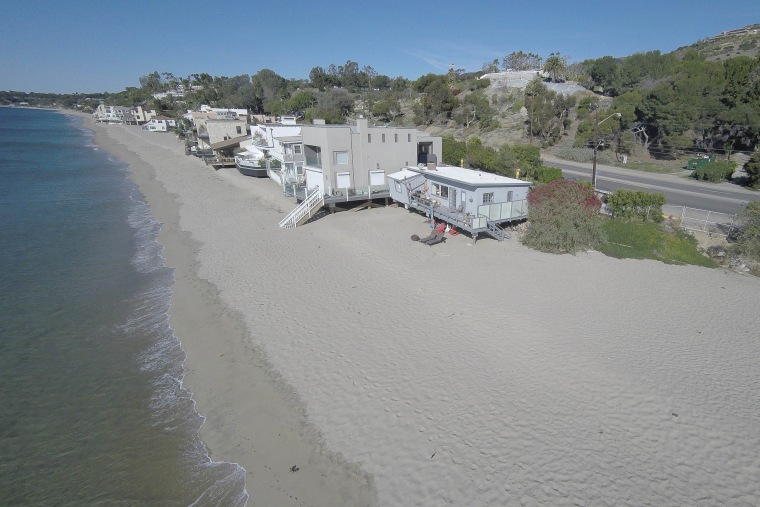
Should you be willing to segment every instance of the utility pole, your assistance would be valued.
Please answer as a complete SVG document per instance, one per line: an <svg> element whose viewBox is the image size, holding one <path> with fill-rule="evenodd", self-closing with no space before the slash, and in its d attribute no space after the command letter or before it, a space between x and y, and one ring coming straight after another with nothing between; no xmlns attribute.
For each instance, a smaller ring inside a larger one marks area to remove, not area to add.
<svg viewBox="0 0 760 507"><path fill-rule="evenodd" d="M596 189L597 153L598 143L598 137L599 115L599 109L597 108L595 112L594 128L593 149L592 177L591 179L592 189L595 193Z"/></svg>
<svg viewBox="0 0 760 507"><path fill-rule="evenodd" d="M618 112L614 113L600 121L599 120L599 111L600 110L596 109L595 114L594 125L593 152L592 173L592 177L591 182L593 191L596 191L596 183L597 151L599 143L598 134L598 127L605 121L613 117L620 117L623 115Z"/></svg>

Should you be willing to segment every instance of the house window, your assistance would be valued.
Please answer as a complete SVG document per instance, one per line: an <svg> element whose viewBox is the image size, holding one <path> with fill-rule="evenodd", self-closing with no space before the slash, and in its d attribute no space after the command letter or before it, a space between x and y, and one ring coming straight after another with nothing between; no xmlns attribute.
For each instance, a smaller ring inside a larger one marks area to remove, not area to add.
<svg viewBox="0 0 760 507"><path fill-rule="evenodd" d="M435 183L431 185L433 186L432 187L433 195L440 195L440 185Z"/></svg>
<svg viewBox="0 0 760 507"><path fill-rule="evenodd" d="M494 201L494 194L493 192L483 193L483 204L493 203Z"/></svg>
<svg viewBox="0 0 760 507"><path fill-rule="evenodd" d="M408 133L408 142L411 142L411 135L412 134Z"/></svg>
<svg viewBox="0 0 760 507"><path fill-rule="evenodd" d="M394 142L398 142L398 134L396 133L394 133Z"/></svg>
<svg viewBox="0 0 760 507"><path fill-rule="evenodd" d="M301 146L299 145L294 145L293 148L295 154L301 154Z"/></svg>
<svg viewBox="0 0 760 507"><path fill-rule="evenodd" d="M241 134L242 132L242 130L241 126L236 126L236 132L237 134Z"/></svg>
<svg viewBox="0 0 760 507"><path fill-rule="evenodd" d="M305 153L306 165L321 168L322 166L321 147L317 146L307 145L304 147Z"/></svg>
<svg viewBox="0 0 760 507"><path fill-rule="evenodd" d="M400 193L402 189L401 183L397 181L395 183L395 187L396 191Z"/></svg>
<svg viewBox="0 0 760 507"><path fill-rule="evenodd" d="M351 188L351 178L349 172L343 172L341 173L336 173L336 178L337 188Z"/></svg>
<svg viewBox="0 0 760 507"><path fill-rule="evenodd" d="M507 202L512 202L513 200L513 191L508 191L507 196Z"/></svg>
<svg viewBox="0 0 760 507"><path fill-rule="evenodd" d="M371 143L371 134L367 134L368 142L369 143Z"/></svg>
<svg viewBox="0 0 760 507"><path fill-rule="evenodd" d="M384 143L385 143L385 136L384 132L381 136L381 142Z"/></svg>
<svg viewBox="0 0 760 507"><path fill-rule="evenodd" d="M446 198L450 197L449 196L449 187L447 186L443 186L443 184L440 188L440 193L441 197Z"/></svg>
<svg viewBox="0 0 760 507"><path fill-rule="evenodd" d="M348 164L348 152L346 151L335 151L334 154L334 163L337 165L344 165Z"/></svg>
<svg viewBox="0 0 760 507"><path fill-rule="evenodd" d="M304 174L303 166L301 165L297 165L296 168L296 174L299 175L299 176Z"/></svg>

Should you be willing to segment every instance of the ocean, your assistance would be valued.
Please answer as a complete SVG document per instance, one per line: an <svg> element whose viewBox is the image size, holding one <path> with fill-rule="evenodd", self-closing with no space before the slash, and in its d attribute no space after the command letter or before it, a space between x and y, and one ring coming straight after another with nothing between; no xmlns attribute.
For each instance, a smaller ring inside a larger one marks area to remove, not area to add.
<svg viewBox="0 0 760 507"><path fill-rule="evenodd" d="M211 461L198 433L204 419L197 412L190 393L182 386L184 353L169 323L167 313L175 274L165 264L157 237L159 228L137 188L128 180L128 167L96 147L90 130L83 128L79 119L52 111L0 108L0 393L0 505L71 505L242 506L246 504L245 471L236 464Z"/></svg>

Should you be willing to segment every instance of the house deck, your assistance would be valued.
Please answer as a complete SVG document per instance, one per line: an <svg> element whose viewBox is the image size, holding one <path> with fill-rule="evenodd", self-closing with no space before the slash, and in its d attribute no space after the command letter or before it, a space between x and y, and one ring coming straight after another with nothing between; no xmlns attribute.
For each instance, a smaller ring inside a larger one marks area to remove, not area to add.
<svg viewBox="0 0 760 507"><path fill-rule="evenodd" d="M336 195L325 195L324 198L325 205L336 204L346 202L363 202L372 201L376 199L387 199L391 197L387 187L383 189L372 190L371 193L359 193L352 191L352 189L345 193L341 191L336 193ZM305 187L301 187L295 190L295 196L298 202L303 201L306 197L306 191Z"/></svg>
<svg viewBox="0 0 760 507"><path fill-rule="evenodd" d="M499 225L499 224L516 222L527 218L527 209L524 201L516 201L508 203L510 207L508 218L500 218L498 222L491 220L485 215L473 216L449 207L423 195L413 195L408 206L430 217L432 211L433 218L445 222L468 233L475 239L482 233L488 234L498 240L504 239L507 235Z"/></svg>

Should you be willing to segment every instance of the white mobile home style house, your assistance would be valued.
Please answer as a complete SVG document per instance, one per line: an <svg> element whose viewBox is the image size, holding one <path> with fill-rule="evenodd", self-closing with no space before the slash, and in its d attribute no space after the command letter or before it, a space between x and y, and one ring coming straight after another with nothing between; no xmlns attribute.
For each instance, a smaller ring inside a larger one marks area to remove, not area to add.
<svg viewBox="0 0 760 507"><path fill-rule="evenodd" d="M500 240L504 239L505 235L499 224L520 220L527 218L527 194L532 183L521 180L454 166L429 164L415 167L406 167L398 172L388 175L390 197L409 208L418 210L470 233L475 241L480 233L486 233Z"/></svg>

